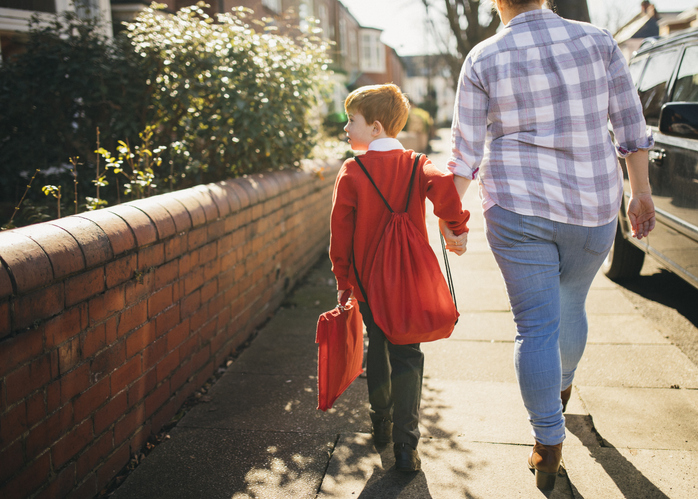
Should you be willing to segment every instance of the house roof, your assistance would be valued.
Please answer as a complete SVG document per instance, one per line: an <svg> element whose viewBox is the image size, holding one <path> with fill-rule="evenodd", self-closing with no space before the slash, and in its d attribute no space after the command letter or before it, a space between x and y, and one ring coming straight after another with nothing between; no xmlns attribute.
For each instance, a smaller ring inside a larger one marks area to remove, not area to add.
<svg viewBox="0 0 698 499"><path fill-rule="evenodd" d="M617 31L614 37L619 44L634 38L645 38L651 36L657 36L659 33L659 23L669 23L679 17L680 12L665 12L659 13L659 21L653 14L649 13L641 13L637 15Z"/></svg>

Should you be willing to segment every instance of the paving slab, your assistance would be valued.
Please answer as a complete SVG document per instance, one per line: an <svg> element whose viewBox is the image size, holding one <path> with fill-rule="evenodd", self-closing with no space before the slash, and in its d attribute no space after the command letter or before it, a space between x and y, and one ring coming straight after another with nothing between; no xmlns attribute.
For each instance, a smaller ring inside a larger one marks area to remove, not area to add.
<svg viewBox="0 0 698 499"><path fill-rule="evenodd" d="M601 386L637 387L647 387L668 388L675 385L685 388L698 388L698 368L675 345L621 345L589 344L578 367L574 383Z"/></svg>
<svg viewBox="0 0 698 499"><path fill-rule="evenodd" d="M588 313L587 317L589 326L588 343L627 344L671 344L669 340L657 330L649 320L636 313L628 314L602 314Z"/></svg>
<svg viewBox="0 0 698 499"><path fill-rule="evenodd" d="M425 354L425 363L424 374L425 378L512 383L516 383L513 359L513 343L507 342L475 341L466 341L448 338L448 340L438 341L423 344L422 349Z"/></svg>
<svg viewBox="0 0 698 499"><path fill-rule="evenodd" d="M594 427L607 446L622 448L685 450L698 451L698 391L681 389L660 389L583 386L575 386L576 390L583 401L586 408L593 417Z"/></svg>
<svg viewBox="0 0 698 499"><path fill-rule="evenodd" d="M509 342L513 343L516 333L516 328L513 318L513 314L509 311L481 312L474 312L462 311L459 319L449 340L468 340L498 342Z"/></svg>
<svg viewBox="0 0 698 499"><path fill-rule="evenodd" d="M398 473L394 468L394 460L390 447L376 451L366 435L342 435L334 451L317 498L408 499L454 499L469 498L473 499L552 498L573 498L570 486L564 474L558 478L554 492L544 494L535 487L533 477L525 464L532 447L528 446L475 443L462 438L439 439L422 439L419 446L422 463L422 471L411 474Z"/></svg>
<svg viewBox="0 0 698 499"><path fill-rule="evenodd" d="M568 475L575 498L632 499L693 499L698 497L698 453L689 451L602 447L565 447L564 452Z"/></svg>
<svg viewBox="0 0 698 499"><path fill-rule="evenodd" d="M262 432L210 429L181 429L171 432L171 438L156 449L113 494L112 499L134 499L138 498L159 499L241 499L264 498L293 499L315 498L336 439L333 434Z"/></svg>
<svg viewBox="0 0 698 499"><path fill-rule="evenodd" d="M629 314L638 313L635 306L617 287L608 289L604 288L596 289L594 293L590 293L587 298L586 309L588 314L608 314L612 315L621 314Z"/></svg>
<svg viewBox="0 0 698 499"><path fill-rule="evenodd" d="M317 380L315 376L296 376L236 373L230 372L223 376L209 391L210 402L196 405L180 421L179 426L199 428L221 428L278 432L370 432L365 378L358 378L347 390L327 413L317 410Z"/></svg>

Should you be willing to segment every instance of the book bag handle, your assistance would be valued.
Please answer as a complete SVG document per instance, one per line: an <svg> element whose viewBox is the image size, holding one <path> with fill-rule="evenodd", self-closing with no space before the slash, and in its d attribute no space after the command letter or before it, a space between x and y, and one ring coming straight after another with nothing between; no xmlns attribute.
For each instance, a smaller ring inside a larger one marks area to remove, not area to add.
<svg viewBox="0 0 698 499"><path fill-rule="evenodd" d="M443 235L439 232L446 273L446 278L450 293L453 299L454 305L457 310L457 305L454 285L452 277ZM394 211L386 200L363 164L357 156L355 160L366 175L374 187L388 209L390 213L394 213ZM414 179L418 164L421 158L422 154L418 153L415 159L408 189L408 194L404 212L408 209ZM356 280L360 290L368 306L368 297L360 279L355 263L352 249L352 262Z"/></svg>

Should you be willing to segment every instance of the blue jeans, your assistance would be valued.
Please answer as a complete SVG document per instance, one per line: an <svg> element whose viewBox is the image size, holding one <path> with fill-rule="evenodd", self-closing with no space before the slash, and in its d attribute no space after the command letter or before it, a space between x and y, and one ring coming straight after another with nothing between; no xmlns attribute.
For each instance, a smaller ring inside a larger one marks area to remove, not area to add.
<svg viewBox="0 0 698 499"><path fill-rule="evenodd" d="M571 385L578 364L586 346L588 326L585 309L586 298L592 282L611 247L615 234L617 220L601 227L586 227L556 222L540 217L520 215L495 205L485 212L487 239L503 276L517 328L514 359L518 381L535 439L543 445L556 445L565 439L565 422L562 412L560 392Z"/></svg>

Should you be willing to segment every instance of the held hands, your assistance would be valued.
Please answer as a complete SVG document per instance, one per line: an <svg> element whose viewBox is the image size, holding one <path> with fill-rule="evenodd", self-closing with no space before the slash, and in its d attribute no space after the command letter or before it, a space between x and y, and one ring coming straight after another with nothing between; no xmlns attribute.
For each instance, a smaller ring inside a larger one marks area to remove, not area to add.
<svg viewBox="0 0 698 499"><path fill-rule="evenodd" d="M631 195L627 210L628 217L631 224L632 235L639 240L648 235L650 231L654 229L655 225L655 214L654 205L650 193L644 193L636 195Z"/></svg>
<svg viewBox="0 0 698 499"><path fill-rule="evenodd" d="M460 256L464 254L467 250L467 241L468 233L466 232L457 236L450 230L445 220L439 219L439 226L442 234L443 234L446 245L446 249Z"/></svg>

